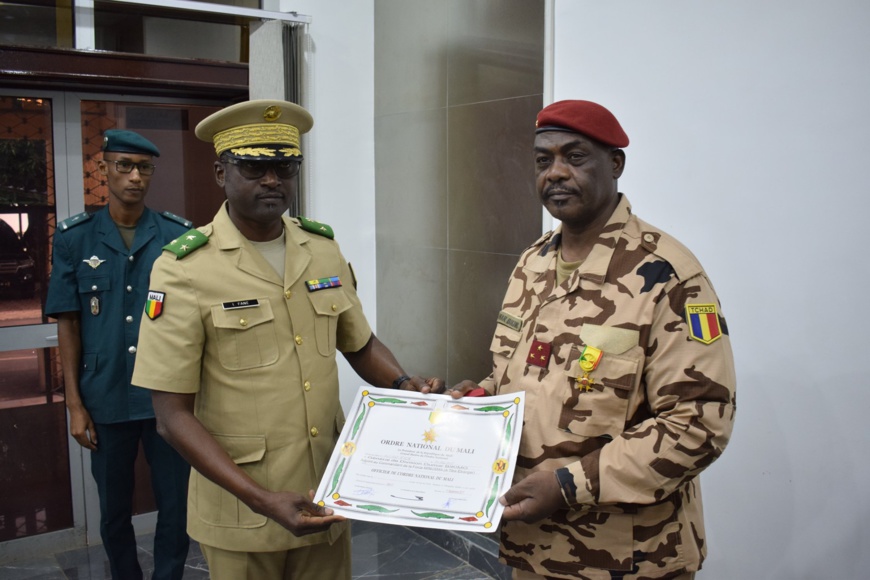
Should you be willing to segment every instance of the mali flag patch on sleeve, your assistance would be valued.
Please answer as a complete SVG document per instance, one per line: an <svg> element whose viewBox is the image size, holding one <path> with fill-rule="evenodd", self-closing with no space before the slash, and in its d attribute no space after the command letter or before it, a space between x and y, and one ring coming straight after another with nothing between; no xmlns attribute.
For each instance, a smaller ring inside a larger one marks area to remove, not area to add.
<svg viewBox="0 0 870 580"><path fill-rule="evenodd" d="M165 293L153 291L149 290L145 304L145 313L149 319L154 320L162 314L165 297Z"/></svg>
<svg viewBox="0 0 870 580"><path fill-rule="evenodd" d="M686 316L689 332L691 338L705 344L710 344L722 336L716 304L686 304Z"/></svg>

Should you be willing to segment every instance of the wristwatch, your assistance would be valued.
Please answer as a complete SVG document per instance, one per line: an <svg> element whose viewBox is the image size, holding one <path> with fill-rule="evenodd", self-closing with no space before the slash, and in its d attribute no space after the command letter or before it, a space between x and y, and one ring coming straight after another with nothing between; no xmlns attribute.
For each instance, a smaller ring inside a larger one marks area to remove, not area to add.
<svg viewBox="0 0 870 580"><path fill-rule="evenodd" d="M400 389L402 383L408 380L410 380L410 377L406 375L401 375L394 380L392 384L392 388L396 390Z"/></svg>

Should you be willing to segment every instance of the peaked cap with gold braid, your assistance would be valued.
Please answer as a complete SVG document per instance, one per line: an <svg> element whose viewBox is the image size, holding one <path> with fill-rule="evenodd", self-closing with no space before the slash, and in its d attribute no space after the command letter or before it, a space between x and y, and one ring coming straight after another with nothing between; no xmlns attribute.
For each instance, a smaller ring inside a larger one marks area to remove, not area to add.
<svg viewBox="0 0 870 580"><path fill-rule="evenodd" d="M240 159L261 160L302 159L300 147L300 135L309 131L313 125L313 118L307 110L293 102L278 100L253 100L235 104L214 113L204 119L196 126L195 133L200 140L213 143L218 156L224 153Z"/></svg>

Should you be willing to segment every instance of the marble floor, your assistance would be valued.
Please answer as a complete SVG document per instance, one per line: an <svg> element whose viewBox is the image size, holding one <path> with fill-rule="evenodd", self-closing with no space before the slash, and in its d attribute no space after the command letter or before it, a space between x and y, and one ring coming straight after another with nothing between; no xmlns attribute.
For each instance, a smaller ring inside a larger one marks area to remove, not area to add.
<svg viewBox="0 0 870 580"><path fill-rule="evenodd" d="M456 544L465 545L464 540L442 541L429 533L429 539L407 528L356 521L353 525L353 579L380 580L471 580L509 577L496 561L494 569L491 557L485 565L480 564L479 549L471 543L472 551L456 549ZM101 546L93 546L51 555L31 561L0 565L0 580L109 580L108 564ZM184 580L209 579L206 564L198 545L194 542L191 546L184 576ZM151 555L152 535L139 536L140 562L148 579L153 565ZM477 568L468 562L475 561ZM447 545L451 552L441 547Z"/></svg>

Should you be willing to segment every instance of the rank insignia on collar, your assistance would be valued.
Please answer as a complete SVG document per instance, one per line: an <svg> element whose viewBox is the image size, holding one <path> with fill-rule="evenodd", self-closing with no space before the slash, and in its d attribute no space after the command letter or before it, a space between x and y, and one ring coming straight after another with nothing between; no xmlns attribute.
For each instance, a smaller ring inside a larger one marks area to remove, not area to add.
<svg viewBox="0 0 870 580"><path fill-rule="evenodd" d="M94 255L88 259L81 260L87 264L94 270L107 260L100 259L98 256Z"/></svg>
<svg viewBox="0 0 870 580"><path fill-rule="evenodd" d="M331 277L316 279L306 281L309 292L312 292L324 289L342 286L339 276L333 276Z"/></svg>
<svg viewBox="0 0 870 580"><path fill-rule="evenodd" d="M149 319L154 320L162 314L163 310L163 306L165 299L165 293L161 292L151 291L149 289L145 305L145 313Z"/></svg>
<svg viewBox="0 0 870 580"><path fill-rule="evenodd" d="M687 304L685 308L689 335L693 339L706 344L710 344L722 336L716 304Z"/></svg>
<svg viewBox="0 0 870 580"><path fill-rule="evenodd" d="M584 375L576 377L576 388L590 391L595 381L590 375L597 367L601 360L603 353L600 349L587 345L584 349L578 361L578 366Z"/></svg>
<svg viewBox="0 0 870 580"><path fill-rule="evenodd" d="M551 344L542 341L534 340L531 346L526 362L529 364L545 368L548 366L549 359L551 352Z"/></svg>

